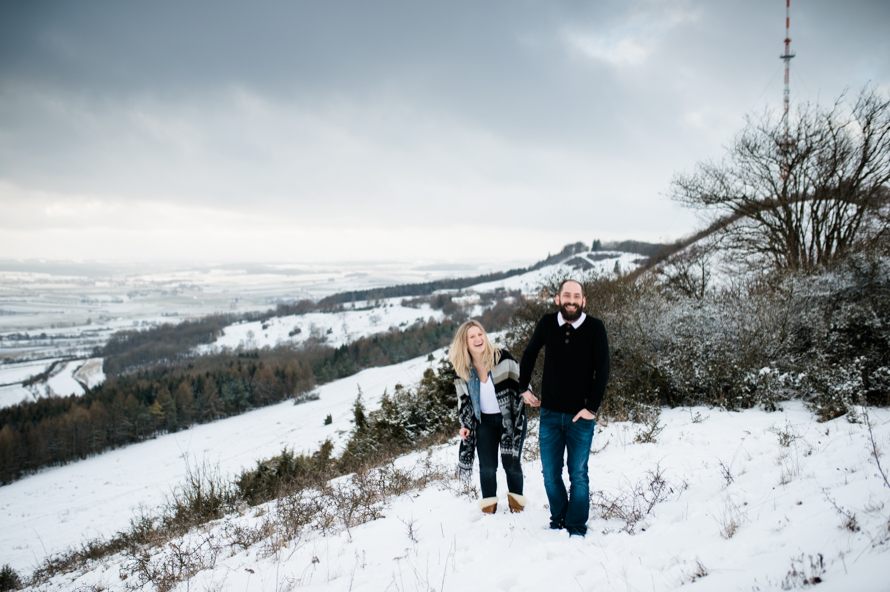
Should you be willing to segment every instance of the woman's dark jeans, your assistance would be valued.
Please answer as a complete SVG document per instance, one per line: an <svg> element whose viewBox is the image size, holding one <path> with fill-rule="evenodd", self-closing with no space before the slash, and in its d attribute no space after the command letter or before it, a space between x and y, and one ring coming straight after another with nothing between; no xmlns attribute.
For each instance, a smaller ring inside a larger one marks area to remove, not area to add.
<svg viewBox="0 0 890 592"><path fill-rule="evenodd" d="M495 497L497 493L497 474L499 445L503 431L503 422L501 414L481 414L482 420L477 428L476 439L476 450L479 461L481 493L483 498ZM523 476L520 463L517 462L515 467L505 467L508 491L515 494L521 495L523 490ZM523 440L525 435L525 426L523 426Z"/></svg>

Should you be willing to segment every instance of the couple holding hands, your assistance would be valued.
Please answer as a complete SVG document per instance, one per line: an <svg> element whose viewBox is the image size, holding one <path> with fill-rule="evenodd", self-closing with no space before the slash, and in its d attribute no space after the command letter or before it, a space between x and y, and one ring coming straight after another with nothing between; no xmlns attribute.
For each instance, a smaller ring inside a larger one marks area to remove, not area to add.
<svg viewBox="0 0 890 592"><path fill-rule="evenodd" d="M609 375L609 353L607 336L603 321L583 313L586 302L580 282L566 279L559 287L555 300L559 310L541 317L519 364L506 349L496 350L478 321L468 321L459 328L449 351L449 356L457 376L455 383L458 398L461 442L458 465L465 476L471 472L474 456L478 456L482 498L478 504L484 513L494 514L497 508L497 470L499 449L508 487L508 501L511 512L521 512L528 503L523 493L521 455L527 424L525 404L540 408L539 441L545 488L551 513L550 529L566 529L570 535L585 536L589 514L589 491L588 462L594 429L595 415L602 401ZM537 396L528 388L541 347L546 348L541 394ZM568 468L570 489L568 493L563 480L564 461Z"/></svg>

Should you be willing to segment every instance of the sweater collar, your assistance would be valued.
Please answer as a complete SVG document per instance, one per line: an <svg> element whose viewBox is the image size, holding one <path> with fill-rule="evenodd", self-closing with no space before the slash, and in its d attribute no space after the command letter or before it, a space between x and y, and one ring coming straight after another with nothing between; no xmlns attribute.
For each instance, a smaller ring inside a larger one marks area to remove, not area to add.
<svg viewBox="0 0 890 592"><path fill-rule="evenodd" d="M586 313L582 312L579 318L570 324L571 324L574 329L578 329L586 318ZM568 322L562 316L561 312L558 312L557 319L560 327Z"/></svg>

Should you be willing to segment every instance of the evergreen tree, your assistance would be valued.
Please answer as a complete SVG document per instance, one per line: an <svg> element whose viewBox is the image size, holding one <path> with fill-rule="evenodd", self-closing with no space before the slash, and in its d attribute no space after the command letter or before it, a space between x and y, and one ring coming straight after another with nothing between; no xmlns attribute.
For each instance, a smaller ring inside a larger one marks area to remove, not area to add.
<svg viewBox="0 0 890 592"><path fill-rule="evenodd" d="M362 395L361 386L358 389L358 394L354 403L353 409L355 429L356 432L361 432L365 429L367 420L366 416L365 407L362 400Z"/></svg>

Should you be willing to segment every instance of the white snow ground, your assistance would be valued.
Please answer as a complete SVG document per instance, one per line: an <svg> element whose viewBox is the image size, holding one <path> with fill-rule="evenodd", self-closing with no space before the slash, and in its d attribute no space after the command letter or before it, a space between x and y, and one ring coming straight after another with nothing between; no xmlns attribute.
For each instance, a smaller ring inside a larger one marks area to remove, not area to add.
<svg viewBox="0 0 890 592"><path fill-rule="evenodd" d="M706 408L664 410L658 443L634 443L642 426L620 422L597 428L590 464L591 489L613 497L651 481L651 473L660 469L670 493L635 527L633 536L624 531L625 521L592 517L586 539L569 539L564 532L547 531L548 511L538 460L524 462L528 511L517 515L507 513L502 473L499 488L502 500L497 516L482 516L472 501L436 486L396 498L383 513L386 517L337 534L308 536L263 559L255 547L224 558L176 590L201 589L268 591L303 587L309 590L497 589L502 590L670 590L689 583L697 590L764 590L801 588L805 578L819 576L819 590L888 590L890 491L877 472L865 426L840 419L820 424L800 402L790 402L779 412L726 412ZM404 379L379 369L326 386L321 400L296 407L285 404L196 428L37 475L3 488L2 562L26 571L42 553L41 542L55 550L100 531L109 532L125 523L128 509L141 500L159 500L183 472L180 448L192 455L203 456L227 472L277 452L283 444L310 450L324 437L348 428L349 404L355 396L355 382L362 382L367 401L375 401L384 386L419 375L426 362L414 361L398 367ZM46 589L66 590L89 584L119 590L121 557L112 557L86 572L55 578ZM871 409L875 438L882 451L890 450L890 412ZM436 459L453 466L457 440L435 451ZM257 521L272 505L221 521ZM856 516L860 531L849 531L835 505ZM413 454L398 461L408 467L423 455ZM327 411L334 415L334 426L321 425ZM691 580L701 564L708 575ZM530 437L527 452L535 450L534 437ZM813 567L821 554L823 568ZM375 387L370 372L378 372Z"/></svg>
<svg viewBox="0 0 890 592"><path fill-rule="evenodd" d="M0 258L0 356L59 349L70 350L83 344L88 352L96 343L80 343L79 334L99 333L100 346L112 331L134 326L172 322L218 313L268 310L278 303L304 298L317 299L338 292L429 281L446 277L471 276L522 265L515 261L482 261L454 264L406 262L347 262L324 264L205 266L175 268L163 266L55 263L12 264ZM46 332L47 338L35 342L35 336ZM30 335L25 341L18 338L22 332Z"/></svg>
<svg viewBox="0 0 890 592"><path fill-rule="evenodd" d="M0 408L10 406L11 406L31 398L35 395L20 384L15 384L7 386L0 387Z"/></svg>

